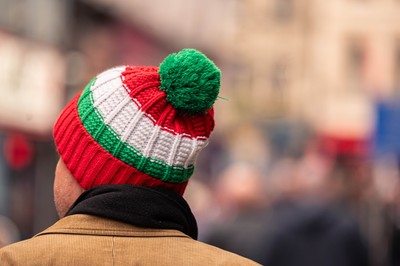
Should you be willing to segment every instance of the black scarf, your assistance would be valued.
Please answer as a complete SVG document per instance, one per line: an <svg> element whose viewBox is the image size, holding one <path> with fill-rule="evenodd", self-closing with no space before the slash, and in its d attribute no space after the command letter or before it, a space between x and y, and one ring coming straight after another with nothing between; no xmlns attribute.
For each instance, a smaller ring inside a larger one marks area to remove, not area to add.
<svg viewBox="0 0 400 266"><path fill-rule="evenodd" d="M197 224L188 204L183 198L175 192L169 189L158 187L148 187L129 185L102 185L88 190L83 193L70 208L66 215L81 214L88 214L108 218L137 226L146 228L167 229L176 229L188 235L194 239L197 239L198 233Z"/></svg>

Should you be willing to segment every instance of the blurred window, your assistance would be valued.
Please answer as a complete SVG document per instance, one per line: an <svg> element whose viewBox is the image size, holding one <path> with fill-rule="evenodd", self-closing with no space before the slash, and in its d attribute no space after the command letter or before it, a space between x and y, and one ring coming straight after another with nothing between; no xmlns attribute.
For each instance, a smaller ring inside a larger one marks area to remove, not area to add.
<svg viewBox="0 0 400 266"><path fill-rule="evenodd" d="M25 1L19 0L0 0L0 26L5 29L12 32L21 33L24 27L26 10L25 4L24 6Z"/></svg>
<svg viewBox="0 0 400 266"><path fill-rule="evenodd" d="M395 46L394 57L394 83L395 89L397 93L400 93L400 38L398 38Z"/></svg>
<svg viewBox="0 0 400 266"><path fill-rule="evenodd" d="M272 87L275 90L281 90L285 88L287 84L287 65L284 60L277 60L272 66L270 75L270 79Z"/></svg>
<svg viewBox="0 0 400 266"><path fill-rule="evenodd" d="M286 103L287 99L288 75L288 67L287 60L282 58L277 60L271 65L270 76L270 81L272 92L272 99L275 99L269 103L271 105L272 109L278 112L285 112L287 107Z"/></svg>
<svg viewBox="0 0 400 266"><path fill-rule="evenodd" d="M232 63L231 66L232 78L234 86L232 87L237 91L235 92L241 91L244 89L248 90L247 91L251 90L253 83L252 72L252 68L244 62L235 62L237 63Z"/></svg>
<svg viewBox="0 0 400 266"><path fill-rule="evenodd" d="M293 18L294 12L294 1L292 0L275 0L274 13L276 20L280 22L286 22Z"/></svg>
<svg viewBox="0 0 400 266"><path fill-rule="evenodd" d="M356 90L360 89L362 85L363 71L365 64L365 42L360 38L351 38L348 43L346 49L345 53L346 59L346 70L347 78L350 89L356 89Z"/></svg>

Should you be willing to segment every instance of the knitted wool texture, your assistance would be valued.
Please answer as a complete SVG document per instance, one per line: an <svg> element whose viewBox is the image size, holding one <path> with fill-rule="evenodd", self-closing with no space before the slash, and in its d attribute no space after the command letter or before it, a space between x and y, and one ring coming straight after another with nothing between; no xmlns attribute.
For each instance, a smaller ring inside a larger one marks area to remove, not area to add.
<svg viewBox="0 0 400 266"><path fill-rule="evenodd" d="M59 154L73 176L84 189L105 184L128 184L148 186L160 186L172 189L182 195L189 179L193 172L196 159L200 151L208 144L208 140L214 127L213 106L219 91L220 83L220 70L204 54L192 49L185 49L178 53L169 55L159 67L143 66L124 66L110 69L93 78L84 90L72 99L64 109L55 123L53 135Z"/></svg>

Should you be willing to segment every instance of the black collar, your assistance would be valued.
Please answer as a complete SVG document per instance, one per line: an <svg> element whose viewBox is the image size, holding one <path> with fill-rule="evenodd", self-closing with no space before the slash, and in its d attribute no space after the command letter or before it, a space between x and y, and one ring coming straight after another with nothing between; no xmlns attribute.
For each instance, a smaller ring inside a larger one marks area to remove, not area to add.
<svg viewBox="0 0 400 266"><path fill-rule="evenodd" d="M88 190L83 193L70 208L66 215L81 214L88 214L108 218L137 226L146 228L169 229L176 229L188 235L194 239L197 239L198 235L197 223L186 201L178 194L172 190L160 187L149 187L129 185L102 185Z"/></svg>

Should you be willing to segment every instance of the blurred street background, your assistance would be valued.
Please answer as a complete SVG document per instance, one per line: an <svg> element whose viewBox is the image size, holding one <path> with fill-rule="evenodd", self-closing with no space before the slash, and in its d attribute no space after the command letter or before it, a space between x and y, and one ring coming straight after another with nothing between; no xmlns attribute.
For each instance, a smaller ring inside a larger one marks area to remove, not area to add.
<svg viewBox="0 0 400 266"><path fill-rule="evenodd" d="M185 196L198 220L200 239L270 265L289 265L280 262L280 253L296 249L297 244L311 255L326 244L331 251L343 248L347 258L354 256L359 263L334 265L400 266L400 0L201 0L0 0L0 246L31 237L57 220L52 191L55 164L58 158L52 139L52 126L62 107L98 73L110 67L124 64L137 65L157 65L170 53L186 48L195 48L207 54L222 70L222 88L216 106L216 128L209 145L201 155ZM298 236L294 245L287 235Z"/></svg>

